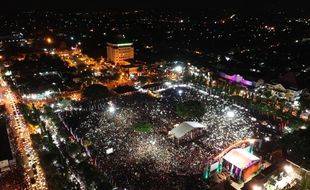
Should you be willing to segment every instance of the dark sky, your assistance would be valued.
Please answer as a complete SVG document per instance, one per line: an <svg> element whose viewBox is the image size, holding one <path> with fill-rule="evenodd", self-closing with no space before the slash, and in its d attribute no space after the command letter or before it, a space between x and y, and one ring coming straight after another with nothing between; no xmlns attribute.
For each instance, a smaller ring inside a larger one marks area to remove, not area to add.
<svg viewBox="0 0 310 190"><path fill-rule="evenodd" d="M250 11L253 10L259 10L269 8L275 9L279 8L292 9L295 7L306 8L310 7L306 0L238 0L170 0L1 0L0 6L0 10L6 12L16 11L23 10L31 10L35 9L44 10L75 10L80 9L88 11L95 10L113 9L142 8L185 8L197 9L219 8L217 9L226 8L237 8Z"/></svg>
<svg viewBox="0 0 310 190"><path fill-rule="evenodd" d="M307 1L293 0L288 1L282 0L211 0L213 1L207 0L1 0L1 4L0 9L5 10L11 11L25 9L89 9L87 10L96 9L125 8L159 8L163 7L168 8L198 8L202 9L204 8L215 7L219 8L224 7L235 7L247 9L265 8L272 7L281 7L288 8L293 6L304 7L306 2Z"/></svg>

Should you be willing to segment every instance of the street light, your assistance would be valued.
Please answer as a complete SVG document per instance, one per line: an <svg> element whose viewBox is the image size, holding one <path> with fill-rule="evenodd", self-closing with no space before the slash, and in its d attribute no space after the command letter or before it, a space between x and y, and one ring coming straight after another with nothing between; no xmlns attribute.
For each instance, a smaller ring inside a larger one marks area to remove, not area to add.
<svg viewBox="0 0 310 190"><path fill-rule="evenodd" d="M181 73L183 71L183 67L179 65L175 67L174 70L179 73Z"/></svg>
<svg viewBox="0 0 310 190"><path fill-rule="evenodd" d="M52 38L48 37L47 36L46 41L48 44L52 44L53 42Z"/></svg>

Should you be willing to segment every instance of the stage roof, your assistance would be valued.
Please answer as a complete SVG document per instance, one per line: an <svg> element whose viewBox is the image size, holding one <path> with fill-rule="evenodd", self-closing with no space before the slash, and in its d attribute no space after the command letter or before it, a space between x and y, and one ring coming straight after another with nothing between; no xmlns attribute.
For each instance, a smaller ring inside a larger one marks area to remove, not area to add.
<svg viewBox="0 0 310 190"><path fill-rule="evenodd" d="M236 166L241 169L244 169L248 167L248 165L254 161L259 161L260 159L256 156L250 153L245 149L237 148L239 149L234 149L227 153L223 158L227 161L235 166Z"/></svg>
<svg viewBox="0 0 310 190"><path fill-rule="evenodd" d="M169 130L169 134L174 136L174 137L179 139L180 138L182 137L187 133L196 128L205 128L205 126L197 122L186 121L186 122L181 123L180 125L174 128L170 131Z"/></svg>

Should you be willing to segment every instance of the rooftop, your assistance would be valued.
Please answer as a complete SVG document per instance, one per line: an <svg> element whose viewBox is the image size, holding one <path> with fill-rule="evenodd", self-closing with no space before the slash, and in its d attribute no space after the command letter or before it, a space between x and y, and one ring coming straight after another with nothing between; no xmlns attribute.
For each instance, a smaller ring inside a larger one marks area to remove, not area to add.
<svg viewBox="0 0 310 190"><path fill-rule="evenodd" d="M132 41L130 41L127 37L126 39L125 35L117 35L117 36L110 39L107 44L110 45L117 45L119 47L125 46L129 46L133 45Z"/></svg>

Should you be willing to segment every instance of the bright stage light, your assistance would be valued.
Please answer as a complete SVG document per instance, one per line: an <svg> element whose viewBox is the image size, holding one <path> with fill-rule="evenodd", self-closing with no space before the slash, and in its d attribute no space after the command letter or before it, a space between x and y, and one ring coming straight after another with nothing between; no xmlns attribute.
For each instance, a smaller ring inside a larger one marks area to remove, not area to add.
<svg viewBox="0 0 310 190"><path fill-rule="evenodd" d="M228 111L226 115L227 115L227 117L231 118L235 117L235 113L232 111Z"/></svg>
<svg viewBox="0 0 310 190"><path fill-rule="evenodd" d="M288 165L285 165L284 168L285 171L289 174L293 172L293 170L292 166Z"/></svg>

